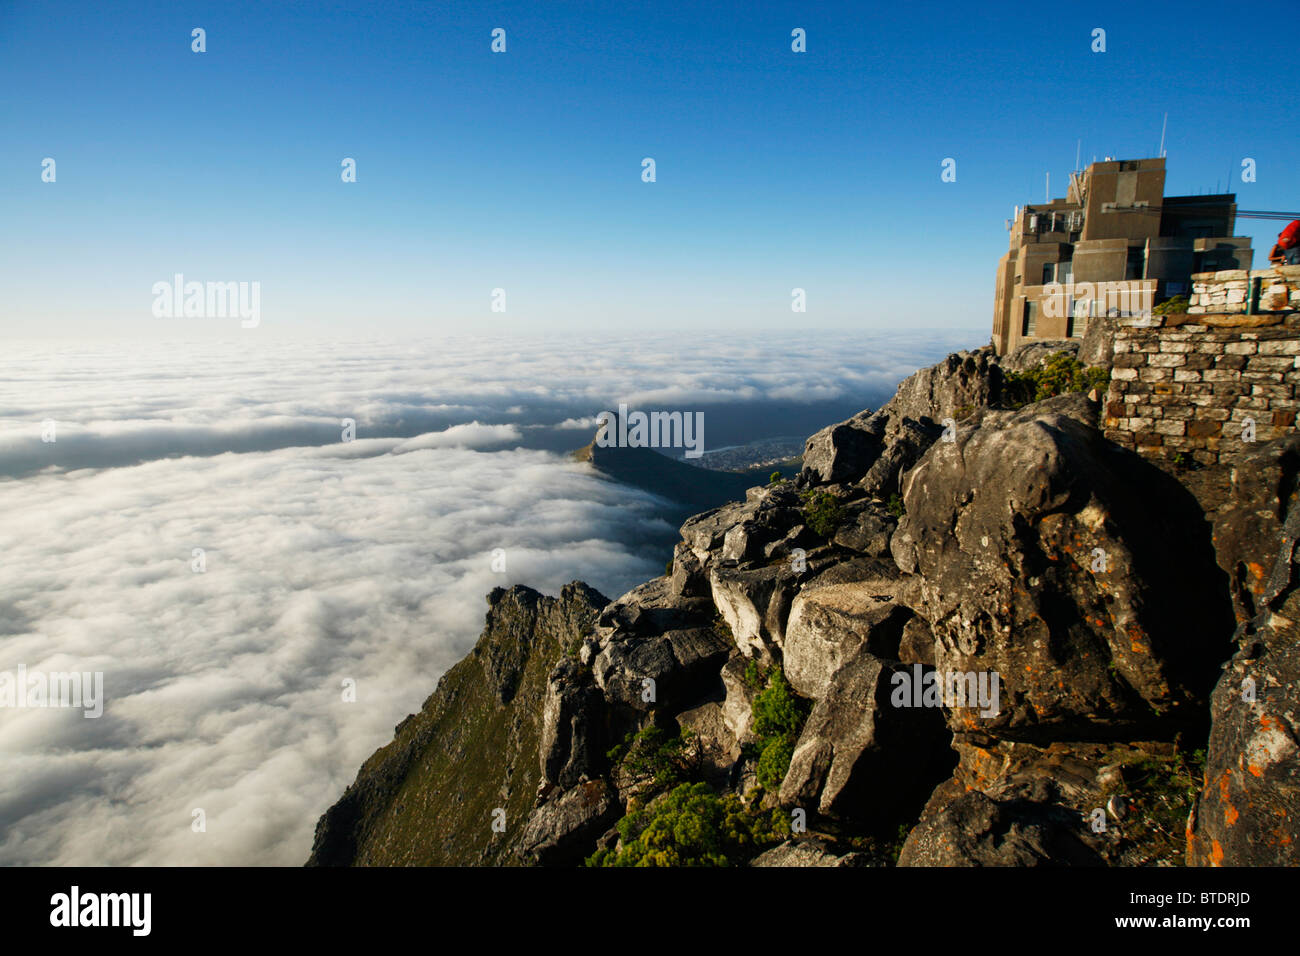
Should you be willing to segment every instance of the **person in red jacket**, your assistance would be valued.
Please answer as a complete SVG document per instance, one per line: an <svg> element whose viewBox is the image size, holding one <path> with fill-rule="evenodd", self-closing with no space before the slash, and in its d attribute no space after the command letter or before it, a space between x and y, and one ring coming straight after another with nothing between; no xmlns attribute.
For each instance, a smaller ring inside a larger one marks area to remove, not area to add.
<svg viewBox="0 0 1300 956"><path fill-rule="evenodd" d="M1300 220L1292 220L1278 236L1278 240L1269 255L1270 262L1280 263L1284 262L1289 265L1300 265Z"/></svg>

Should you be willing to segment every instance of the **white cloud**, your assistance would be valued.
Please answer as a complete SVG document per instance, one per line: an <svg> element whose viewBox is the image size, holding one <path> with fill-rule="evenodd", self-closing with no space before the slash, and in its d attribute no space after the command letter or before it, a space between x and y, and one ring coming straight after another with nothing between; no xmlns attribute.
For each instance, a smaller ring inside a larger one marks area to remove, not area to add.
<svg viewBox="0 0 1300 956"><path fill-rule="evenodd" d="M592 429L595 412L631 395L668 402L744 397L797 403L800 395L853 394L872 379L933 360L941 350L932 342L893 352L855 364L846 357L866 354L860 341L750 343L704 337L690 353L671 341L602 346L594 342L511 343L518 359L507 368L493 343L259 345L255 340L93 351L41 346L7 355L15 372L0 384L0 477L0 548L0 668L104 671L105 713L95 721L64 710L0 710L0 864L299 864L307 857L316 820L405 715L418 709L443 671L468 651L482 627L488 590L523 582L550 594L580 578L612 596L661 571L667 555L648 545L668 532L653 498L598 477L563 455L520 445L533 428ZM39 440L44 419L60 422L55 444ZM506 550L508 574L492 573L494 548ZM340 441L340 421L357 420L357 440ZM191 572L192 549L205 549L207 572ZM358 702L342 702L343 679L357 681ZM207 833L190 831L194 808L206 811Z"/></svg>

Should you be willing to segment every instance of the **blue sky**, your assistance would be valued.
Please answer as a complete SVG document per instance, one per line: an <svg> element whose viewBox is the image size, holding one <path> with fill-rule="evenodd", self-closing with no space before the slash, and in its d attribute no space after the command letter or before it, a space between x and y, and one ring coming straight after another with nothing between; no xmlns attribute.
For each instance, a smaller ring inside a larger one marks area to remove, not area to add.
<svg viewBox="0 0 1300 956"><path fill-rule="evenodd" d="M829 327L866 330L990 325L995 262L1007 246L1004 224L1014 205L1043 200L1045 172L1061 195L1080 139L1083 159L1155 155L1166 110L1170 194L1235 190L1244 209L1296 209L1294 99L1278 80L1295 60L1288 33L1251 16L1237 25L1221 5L1142 3L1059 5L680 3L348 3L0 2L0 251L5 279L0 335L239 335L217 319L154 319L150 286L179 272L189 280L261 282L263 334L327 335L518 331ZM1282 224L1242 221L1237 232L1255 237L1257 268ZM808 313L790 312L790 289L807 289ZM340 182L342 158L357 159L357 183ZM1256 159L1258 181L1240 182L1241 158ZM490 52L492 28L507 30L507 53ZM40 182L42 158L57 160L57 183ZM191 52L191 28L207 30L207 53ZM490 312L491 289L506 289L507 313ZM792 28L806 29L808 53L791 52ZM657 182L641 182L641 159L656 159ZM957 160L957 182L940 181L942 160ZM1106 29L1106 53L1091 52L1093 28Z"/></svg>

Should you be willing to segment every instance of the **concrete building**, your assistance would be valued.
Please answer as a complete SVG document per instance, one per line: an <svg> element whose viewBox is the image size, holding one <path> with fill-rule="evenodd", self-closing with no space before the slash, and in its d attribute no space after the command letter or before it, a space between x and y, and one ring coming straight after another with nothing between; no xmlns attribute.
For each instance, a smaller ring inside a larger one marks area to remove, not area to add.
<svg viewBox="0 0 1300 956"><path fill-rule="evenodd" d="M1148 314L1154 304L1172 296L1191 294L1191 274L1251 267L1252 251L1249 237L1233 237L1236 209L1235 194L1164 197L1165 159L1108 160L1071 174L1066 198L1018 208L1009 224L1010 244L997 269L992 343L1000 354L1035 339L1081 339L1092 316Z"/></svg>

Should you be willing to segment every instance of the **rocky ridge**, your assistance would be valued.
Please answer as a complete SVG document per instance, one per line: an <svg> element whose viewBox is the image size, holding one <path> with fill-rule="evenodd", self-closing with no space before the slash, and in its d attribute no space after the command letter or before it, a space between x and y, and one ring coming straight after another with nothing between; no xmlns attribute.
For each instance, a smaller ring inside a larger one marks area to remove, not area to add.
<svg viewBox="0 0 1300 956"><path fill-rule="evenodd" d="M685 521L669 572L611 601L577 581L552 600L524 587L493 591L483 638L319 822L311 864L443 863L572 865L601 852L614 859L639 837L629 815L652 813L682 781L702 781L711 792L792 821L726 858L759 866L928 865L1284 864L1297 862L1300 574L1294 501L1300 442L1295 436L1260 446L1224 475L1228 496L1211 515L1177 476L1106 440L1098 430L1099 404L1076 392L1017 408L1003 407L1006 376L1046 357L1022 351L1000 359L990 347L956 354L907 378L887 405L823 429L807 440L799 477L749 489L743 498ZM787 687L800 718L778 758L769 759L758 699L774 682Z"/></svg>

